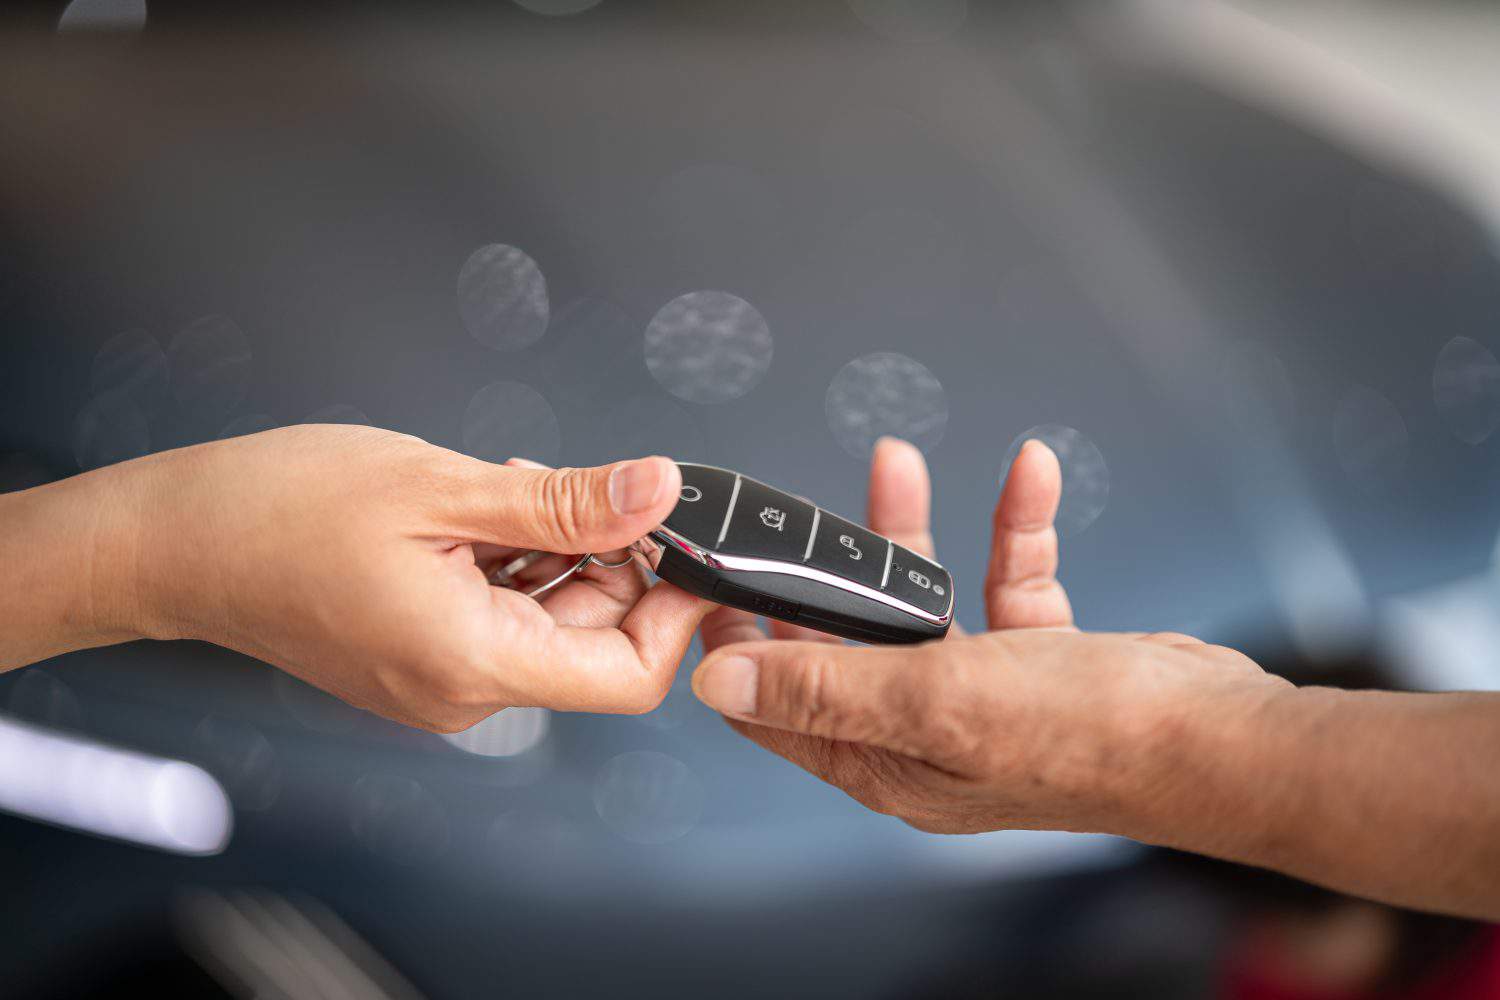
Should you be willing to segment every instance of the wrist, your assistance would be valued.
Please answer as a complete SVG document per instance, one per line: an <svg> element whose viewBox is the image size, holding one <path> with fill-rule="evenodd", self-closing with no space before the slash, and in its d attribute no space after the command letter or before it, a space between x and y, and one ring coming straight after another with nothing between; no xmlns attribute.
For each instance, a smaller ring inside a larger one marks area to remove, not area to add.
<svg viewBox="0 0 1500 1000"><path fill-rule="evenodd" d="M145 554L144 536L150 510L145 483L160 460L152 456L90 472L68 482L74 489L68 500L80 524L87 526L74 534L78 548L74 561L79 568L79 581L90 612L91 625L110 642L129 641L152 636L152 596L142 562Z"/></svg>
<svg viewBox="0 0 1500 1000"><path fill-rule="evenodd" d="M179 450L159 453L91 472L57 485L71 488L65 502L79 528L70 533L77 549L71 561L76 568L79 590L89 611L88 623L102 641L90 645L143 639L196 638L194 606L204 598L204 582L190 570L196 563L183 557L194 544L190 537L194 524L181 513L192 488L189 451Z"/></svg>
<svg viewBox="0 0 1500 1000"><path fill-rule="evenodd" d="M121 642L140 637L132 611L136 598L130 552L134 503L122 490L121 476L112 467L0 497L0 563L6 567L4 595L0 595L0 619L9 625L0 641L0 670L21 665L75 650Z"/></svg>
<svg viewBox="0 0 1500 1000"><path fill-rule="evenodd" d="M208 575L213 549L199 540L204 527L202 515L194 514L192 499L204 474L200 470L202 447L167 451L115 467L121 478L113 484L115 521L110 530L119 581L115 593L117 622L134 633L132 637L162 640L212 638L204 624L216 592Z"/></svg>
<svg viewBox="0 0 1500 1000"><path fill-rule="evenodd" d="M1271 737L1281 731L1299 690L1274 675L1261 675L1231 683L1210 685L1186 698L1163 694L1150 709L1145 720L1126 734L1131 746L1117 748L1117 760L1128 763L1118 770L1130 777L1122 784L1126 792L1113 796L1116 832L1143 842L1245 861L1262 854L1261 841L1275 836L1287 804L1272 786L1279 769L1271 758L1279 741Z"/></svg>

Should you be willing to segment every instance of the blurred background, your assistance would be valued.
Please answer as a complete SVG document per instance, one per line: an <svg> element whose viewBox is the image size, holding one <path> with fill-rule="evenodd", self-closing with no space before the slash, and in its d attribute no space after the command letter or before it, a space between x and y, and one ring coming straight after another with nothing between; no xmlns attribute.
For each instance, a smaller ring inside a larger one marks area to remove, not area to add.
<svg viewBox="0 0 1500 1000"><path fill-rule="evenodd" d="M10 2L0 20L0 490L24 488L153 451L300 422L370 422L489 459L591 464L653 452L729 466L858 517L872 442L883 433L913 439L932 463L939 556L956 576L961 623L979 628L989 512L1017 441L1041 435L1064 461L1063 577L1085 628L1178 629L1238 645L1294 679L1360 686L1473 689L1500 685L1500 438L1500 102L1500 10L1487 3L876 0L743 4L665 0L188 3L184 0ZM110 996L144 988L195 996L337 997L592 996L1458 996L1496 940L1472 924L1415 917L1107 838L1015 832L934 838L877 815L736 737L680 683L660 709L636 719L510 711L447 739L385 723L249 659L195 644L137 644L67 656L0 677L0 993L7 997Z"/></svg>

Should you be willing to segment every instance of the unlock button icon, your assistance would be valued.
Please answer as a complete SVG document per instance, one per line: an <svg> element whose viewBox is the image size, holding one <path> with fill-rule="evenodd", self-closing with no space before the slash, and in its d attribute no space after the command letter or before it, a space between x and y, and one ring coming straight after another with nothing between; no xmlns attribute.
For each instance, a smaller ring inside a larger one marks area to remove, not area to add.
<svg viewBox="0 0 1500 1000"><path fill-rule="evenodd" d="M856 561L862 559L862 551L856 547L854 539L849 535L843 534L838 537L840 545L850 550L850 559Z"/></svg>

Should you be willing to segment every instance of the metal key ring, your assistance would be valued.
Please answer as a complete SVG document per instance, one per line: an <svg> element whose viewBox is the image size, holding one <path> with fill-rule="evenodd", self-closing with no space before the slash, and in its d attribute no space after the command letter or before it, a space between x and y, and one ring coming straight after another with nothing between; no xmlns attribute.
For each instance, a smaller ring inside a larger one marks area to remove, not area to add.
<svg viewBox="0 0 1500 1000"><path fill-rule="evenodd" d="M521 590L513 585L516 576L539 561L555 554L540 550L532 550L518 556L492 571L487 578L491 585L513 589L530 597L539 598L557 587L587 567L593 559L592 554L584 554L573 564L549 581L526 590Z"/></svg>
<svg viewBox="0 0 1500 1000"><path fill-rule="evenodd" d="M591 563L606 569L622 568L636 560L633 551L627 550L627 557L617 562L611 563L600 560L592 553L582 555L575 563L547 582L527 590L517 590L527 596L538 599L581 572ZM531 550L520 555L492 571L487 578L489 583L495 586L510 588L516 576L539 561L555 554L540 550Z"/></svg>

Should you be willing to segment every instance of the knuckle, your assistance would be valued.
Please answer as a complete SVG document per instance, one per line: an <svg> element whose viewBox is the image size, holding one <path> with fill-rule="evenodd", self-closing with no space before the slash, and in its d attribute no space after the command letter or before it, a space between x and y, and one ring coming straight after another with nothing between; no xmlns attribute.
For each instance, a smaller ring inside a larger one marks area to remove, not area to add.
<svg viewBox="0 0 1500 1000"><path fill-rule="evenodd" d="M540 527L560 545L581 536L587 525L588 481L586 473L579 469L565 468L546 474L541 480L538 515L541 520Z"/></svg>
<svg viewBox="0 0 1500 1000"><path fill-rule="evenodd" d="M828 703L828 678L834 666L826 656L814 655L802 662L799 669L783 674L783 688L779 693L779 699L786 708L789 725L795 730L818 734L828 734L838 728L841 721L840 713Z"/></svg>

